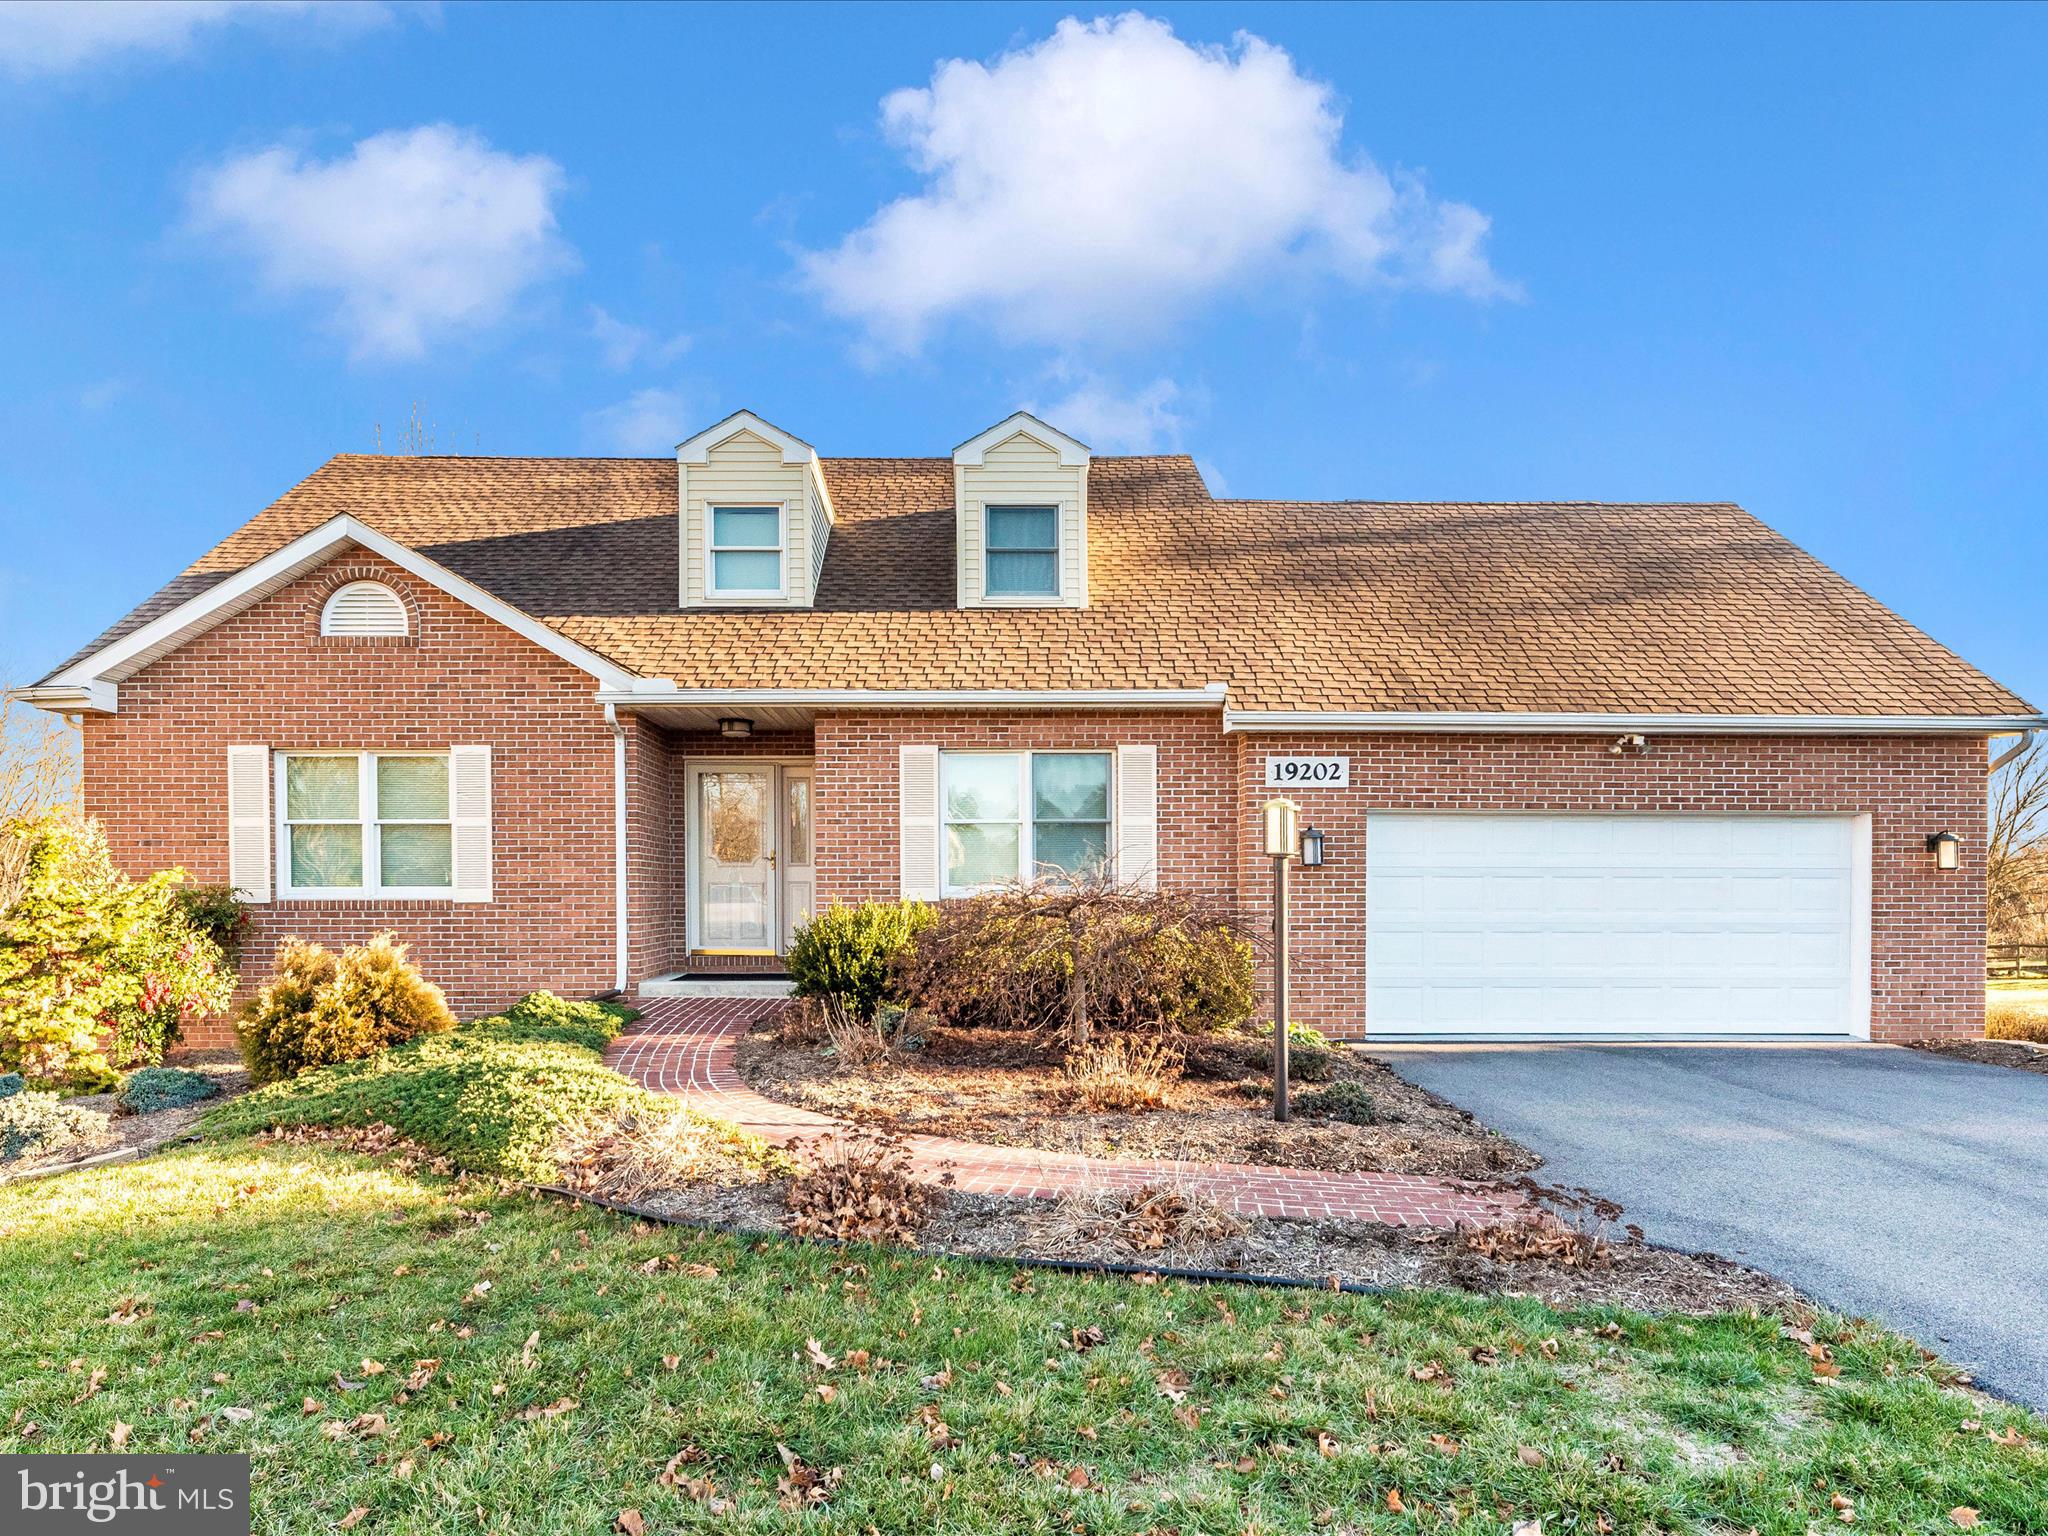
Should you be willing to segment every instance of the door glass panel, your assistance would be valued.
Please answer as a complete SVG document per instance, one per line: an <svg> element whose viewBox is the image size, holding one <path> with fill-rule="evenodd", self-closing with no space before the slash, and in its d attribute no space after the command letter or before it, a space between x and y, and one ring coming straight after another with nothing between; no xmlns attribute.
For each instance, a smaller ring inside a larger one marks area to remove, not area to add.
<svg viewBox="0 0 2048 1536"><path fill-rule="evenodd" d="M761 770L706 772L699 777L700 792L701 888L700 941L705 950L772 950L770 919L774 871L767 839L770 774Z"/></svg>
<svg viewBox="0 0 2048 1536"><path fill-rule="evenodd" d="M786 857L791 865L804 866L811 864L811 840L810 779L791 777L786 781Z"/></svg>

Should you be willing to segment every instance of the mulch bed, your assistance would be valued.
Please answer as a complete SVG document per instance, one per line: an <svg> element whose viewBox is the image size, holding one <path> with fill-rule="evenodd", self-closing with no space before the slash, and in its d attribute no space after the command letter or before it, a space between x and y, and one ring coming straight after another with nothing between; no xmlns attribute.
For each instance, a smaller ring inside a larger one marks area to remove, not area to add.
<svg viewBox="0 0 2048 1536"><path fill-rule="evenodd" d="M979 1258L1040 1257L1168 1268L1188 1268L1386 1287L1413 1287L1532 1297L1558 1307L1611 1306L1699 1315L1735 1310L1795 1311L1808 1305L1796 1290L1780 1280L1716 1256L1682 1253L1624 1239L1610 1244L1607 1265L1581 1268L1538 1259L1506 1264L1469 1250L1460 1234L1358 1223L1246 1219L1237 1235L1195 1249L1134 1250L1111 1236L1077 1245L1059 1202L945 1192L919 1237L923 1251ZM786 1215L781 1181L736 1185L695 1184L645 1197L637 1204L658 1214L741 1232L780 1232Z"/></svg>
<svg viewBox="0 0 2048 1536"><path fill-rule="evenodd" d="M114 1093L68 1097L66 1104L110 1115L106 1135L87 1145L66 1146L45 1157L27 1156L3 1165L7 1179L60 1172L72 1165L105 1158L108 1154L131 1149L136 1156L146 1155L186 1134L204 1111L251 1088L249 1075L233 1052L190 1052L172 1058L168 1064L206 1073L220 1086L218 1095L195 1104L143 1114L119 1113Z"/></svg>
<svg viewBox="0 0 2048 1536"><path fill-rule="evenodd" d="M900 1052L871 1067L852 1067L817 1045L785 1042L770 1018L737 1043L737 1066L751 1087L769 1098L887 1130L1128 1160L1181 1159L1353 1172L1380 1171L1463 1178L1494 1178L1535 1168L1539 1157L1486 1127L1465 1111L1401 1079L1384 1065L1350 1049L1336 1051L1335 1078L1357 1082L1369 1092L1382 1123L1358 1125L1299 1114L1284 1126L1271 1120L1271 1081L1263 1066L1271 1045L1241 1036L1189 1046L1187 1072L1172 1088L1166 1109L1103 1113L1076 1104L1056 1052L1032 1037L1001 1030L932 1029L920 1050ZM1322 1084L1296 1084L1296 1106Z"/></svg>
<svg viewBox="0 0 2048 1536"><path fill-rule="evenodd" d="M2022 1042L1980 1039L1915 1042L1914 1048L1977 1063L2048 1074L2048 1050Z"/></svg>

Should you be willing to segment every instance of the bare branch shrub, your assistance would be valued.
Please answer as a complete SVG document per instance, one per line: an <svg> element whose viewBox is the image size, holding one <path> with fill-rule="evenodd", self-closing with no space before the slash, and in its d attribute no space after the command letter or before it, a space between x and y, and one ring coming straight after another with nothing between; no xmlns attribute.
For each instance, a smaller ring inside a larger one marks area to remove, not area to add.
<svg viewBox="0 0 2048 1536"><path fill-rule="evenodd" d="M902 999L944 1025L1058 1031L1071 1051L1088 1045L1095 1030L1202 1033L1230 1028L1250 1017L1253 1007L1253 927L1238 909L1209 894L1178 890L1145 891L1132 885L1092 882L1065 889L1010 887L942 905L899 964L897 986Z"/></svg>
<svg viewBox="0 0 2048 1536"><path fill-rule="evenodd" d="M59 717L21 704L0 703L0 825L15 819L32 820L51 809L76 805L79 797L80 752L78 734ZM16 840L0 840L0 912L5 912L19 894L29 846Z"/></svg>
<svg viewBox="0 0 2048 1536"><path fill-rule="evenodd" d="M1995 943L2048 943L2048 745L2037 743L1998 771L1991 780L1987 853L1987 878L1990 928Z"/></svg>
<svg viewBox="0 0 2048 1536"><path fill-rule="evenodd" d="M796 1236L877 1243L913 1244L932 1208L940 1187L953 1181L949 1172L936 1184L915 1177L908 1149L902 1138L862 1127L797 1142L791 1149L801 1169L787 1187L788 1230Z"/></svg>

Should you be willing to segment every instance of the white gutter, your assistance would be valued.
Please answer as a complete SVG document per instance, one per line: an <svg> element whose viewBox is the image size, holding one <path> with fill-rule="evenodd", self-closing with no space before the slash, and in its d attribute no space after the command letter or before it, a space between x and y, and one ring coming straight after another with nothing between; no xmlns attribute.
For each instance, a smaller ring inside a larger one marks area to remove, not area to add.
<svg viewBox="0 0 2048 1536"><path fill-rule="evenodd" d="M118 685L104 680L93 680L70 684L40 684L10 689L0 696L9 702L19 701L49 712L62 714L95 713L115 714L118 701Z"/></svg>
<svg viewBox="0 0 2048 1536"><path fill-rule="evenodd" d="M1987 777L1994 774L2008 762L2026 752L2033 744L2036 733L2035 729L2026 729L2019 732L2017 740L2008 748L1990 761L1986 770Z"/></svg>
<svg viewBox="0 0 2048 1536"><path fill-rule="evenodd" d="M626 730L619 720L614 705L605 704L605 721L613 736L614 815L615 988L625 991L629 983L628 856L627 841L626 758Z"/></svg>
<svg viewBox="0 0 2048 1536"><path fill-rule="evenodd" d="M1218 682L1201 688L1171 689L1035 690L1025 689L924 689L678 688L666 680L652 680L625 690L600 688L596 698L610 709L619 705L718 708L745 706L765 707L846 708L877 707L946 709L989 707L1032 709L1105 708L1223 708L1226 686Z"/></svg>
<svg viewBox="0 0 2048 1536"><path fill-rule="evenodd" d="M1700 735L1887 735L1904 734L1997 735L2048 727L2048 717L2033 715L1966 716L1780 715L1382 711L1245 711L1225 709L1225 732L1295 731L1511 733L1588 733L1653 732Z"/></svg>

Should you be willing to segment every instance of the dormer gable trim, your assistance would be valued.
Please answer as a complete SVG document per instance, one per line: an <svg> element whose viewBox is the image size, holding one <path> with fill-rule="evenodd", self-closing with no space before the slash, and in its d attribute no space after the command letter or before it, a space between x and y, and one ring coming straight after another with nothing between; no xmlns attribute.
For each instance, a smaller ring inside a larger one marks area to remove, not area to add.
<svg viewBox="0 0 2048 1536"><path fill-rule="evenodd" d="M778 448L785 465L817 465L818 455L813 446L751 412L743 409L679 444L676 453L679 464L706 465L712 449L742 432L750 432Z"/></svg>
<svg viewBox="0 0 2048 1536"><path fill-rule="evenodd" d="M957 466L982 467L987 451L1019 435L1024 435L1057 452L1062 465L1068 467L1085 467L1090 463L1091 451L1088 445L1060 431L1027 412L1020 411L969 439L954 450L953 459Z"/></svg>

